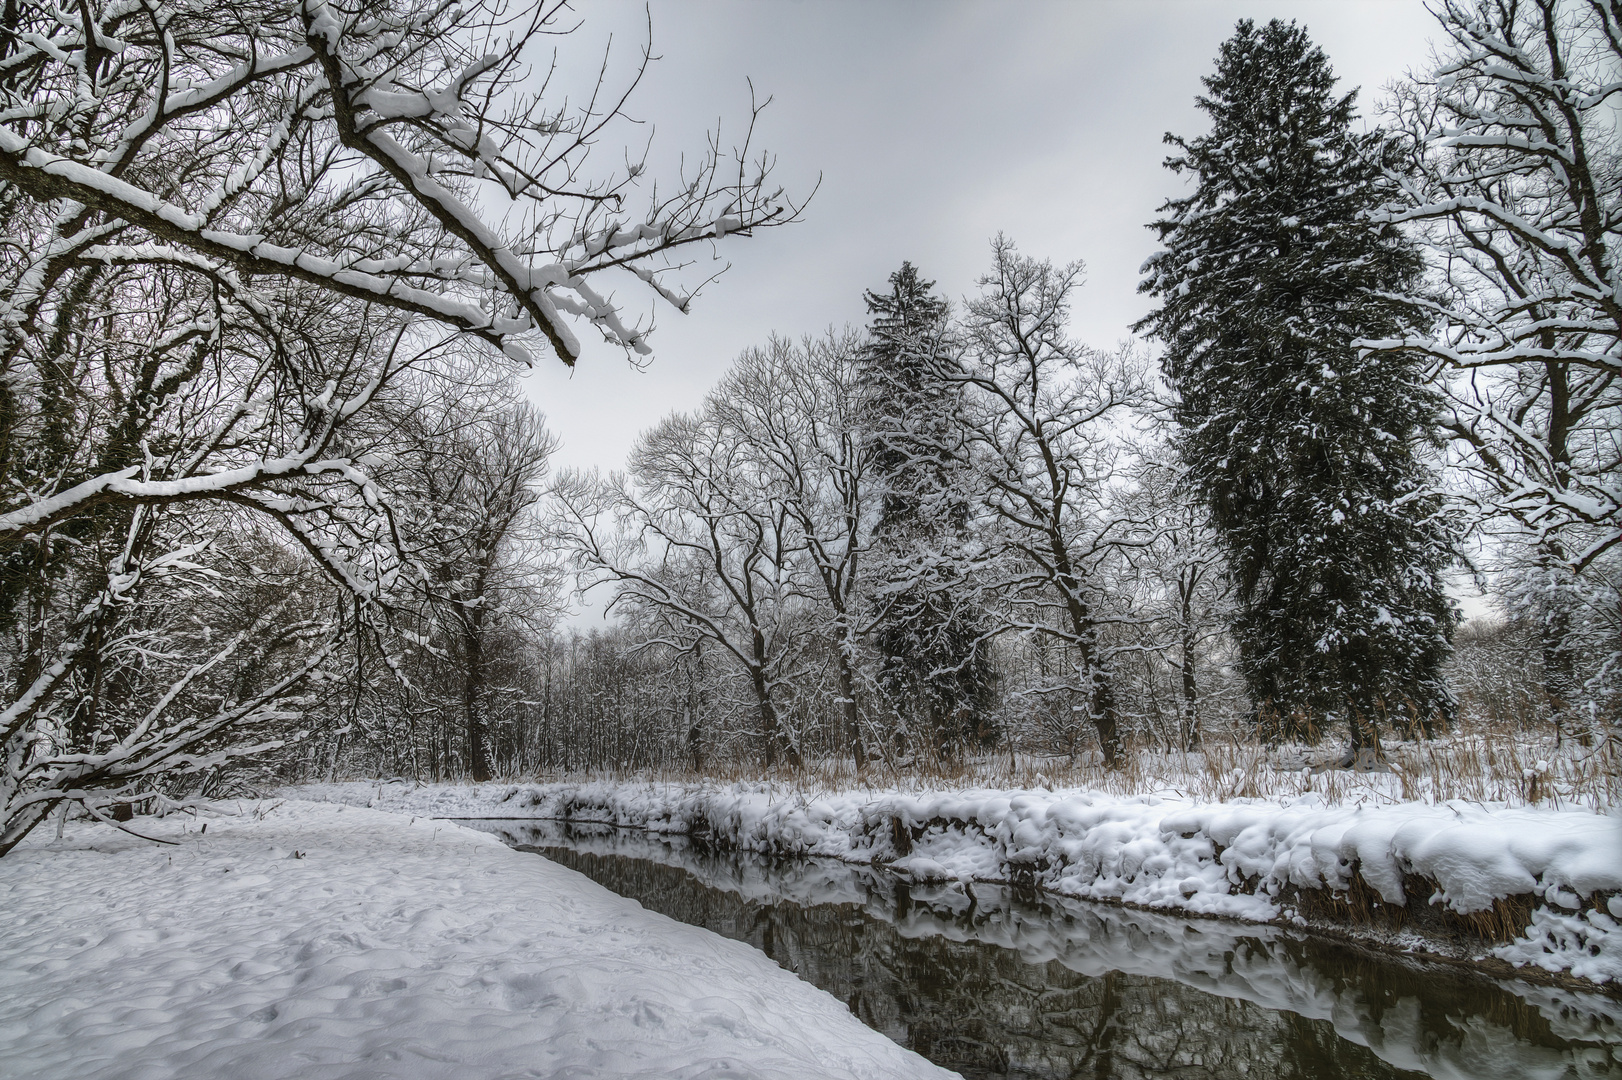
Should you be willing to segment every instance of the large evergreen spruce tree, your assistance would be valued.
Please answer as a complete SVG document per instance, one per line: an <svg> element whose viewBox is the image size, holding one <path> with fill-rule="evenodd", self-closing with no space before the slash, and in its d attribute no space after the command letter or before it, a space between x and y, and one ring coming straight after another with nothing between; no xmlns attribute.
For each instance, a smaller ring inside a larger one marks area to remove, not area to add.
<svg viewBox="0 0 1622 1080"><path fill-rule="evenodd" d="M942 751L994 735L989 723L992 675L976 605L960 554L970 505L962 484L954 484L953 413L956 385L944 375L950 361L947 341L948 305L908 261L889 277L889 293L865 292L870 315L869 344L861 359L874 457L871 472L883 490L883 503L874 532L877 586L872 599L881 615L873 635L882 658L879 690L904 727L916 727Z"/></svg>
<svg viewBox="0 0 1622 1080"><path fill-rule="evenodd" d="M1451 705L1440 674L1457 618L1439 577L1450 557L1451 531L1423 460L1438 404L1417 357L1359 350L1357 340L1393 338L1414 327L1415 313L1389 296L1416 293L1424 264L1415 246L1393 227L1371 224L1365 215L1385 199L1379 135L1352 132L1355 92L1337 97L1328 60L1300 27L1274 20L1260 29L1246 19L1225 44L1198 105L1213 120L1210 134L1190 140L1166 136L1182 152L1166 165L1198 180L1191 196L1166 202L1155 224L1165 249L1148 260L1140 290L1159 298L1159 306L1138 325L1165 343L1164 370L1177 396L1183 454L1230 559L1241 606L1233 626L1256 719L1289 736L1347 723L1354 749L1375 749L1381 723L1425 729Z"/></svg>
<svg viewBox="0 0 1622 1080"><path fill-rule="evenodd" d="M884 499L877 531L882 536L916 529L930 512L923 504L943 489L948 459L943 443L949 410L946 388L939 376L945 345L948 309L945 299L933 294L934 282L923 280L911 262L889 276L890 291L883 294L868 290L863 293L871 319L868 345L862 356L863 383L874 434L874 473L884 482Z"/></svg>

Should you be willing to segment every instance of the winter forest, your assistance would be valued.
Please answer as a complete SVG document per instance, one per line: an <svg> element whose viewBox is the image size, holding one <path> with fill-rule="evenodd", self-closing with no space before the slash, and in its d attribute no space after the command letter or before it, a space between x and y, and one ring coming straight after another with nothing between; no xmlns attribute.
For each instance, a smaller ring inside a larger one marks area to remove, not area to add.
<svg viewBox="0 0 1622 1080"><path fill-rule="evenodd" d="M0 35L0 1076L48 1080L1011 1080L1213 1078L1595 1080L1622 1075L1622 0L1055 1L421 0L5 0ZM1396 77L1394 49L1428 50ZM710 119L711 86L739 107Z"/></svg>
<svg viewBox="0 0 1622 1080"><path fill-rule="evenodd" d="M1208 778L1287 759L1373 770L1400 751L1495 797L1614 799L1622 735L1622 305L1622 144L1617 130L1622 14L1603 0L1450 1L1437 7L1442 66L1372 104L1336 82L1332 62L1297 24L1241 22L1203 80L1205 129L1166 136L1185 194L1160 208L1139 287L1155 304L1131 341L1104 347L1074 339L1067 318L1084 266L1036 260L999 234L972 293L950 299L900 250L887 281L852 282L868 321L828 332L789 326L740 355L699 406L644 430L623 470L556 470L545 417L514 388L526 365L572 364L587 333L643 357L656 348L636 305L686 310L696 255L815 214L814 183L781 188L756 137L686 158L682 175L652 180L616 140L635 84L556 101L531 66L576 17L564 7L198 3L9 7L0 55L4 382L0 386L5 690L2 853L66 803L99 818L277 783L368 777L444 780L574 775L1056 775L1091 769L1107 785L1173 769ZM611 618L586 631L558 617L576 590L595 596ZM1461 623L1459 588L1483 590L1489 610Z"/></svg>

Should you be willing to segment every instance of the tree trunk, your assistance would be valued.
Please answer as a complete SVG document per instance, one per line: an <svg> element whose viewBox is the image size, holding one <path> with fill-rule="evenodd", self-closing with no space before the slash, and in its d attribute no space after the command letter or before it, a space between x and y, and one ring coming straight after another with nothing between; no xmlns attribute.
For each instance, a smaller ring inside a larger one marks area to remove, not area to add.
<svg viewBox="0 0 1622 1080"><path fill-rule="evenodd" d="M485 662L479 625L476 620L464 626L464 652L465 666L462 693L462 702L466 732L469 775L474 782L486 782L492 779L487 753L485 727L483 713L484 706Z"/></svg>
<svg viewBox="0 0 1622 1080"><path fill-rule="evenodd" d="M753 688L756 694L765 742L765 767L772 768L779 750L791 767L797 770L804 765L797 749L788 739L781 727L778 715L771 697L765 674L767 651L764 636L757 625L751 627L751 650L754 661L749 667Z"/></svg>
<svg viewBox="0 0 1622 1080"><path fill-rule="evenodd" d="M1097 644L1097 626L1080 592L1079 583L1070 568L1069 554L1062 537L1055 534L1049 540L1058 573L1056 583L1066 606L1079 656L1080 666L1088 686L1087 697L1089 716L1097 732L1106 768L1116 768L1120 764L1122 749L1117 720L1115 701L1108 671L1096 664Z"/></svg>
<svg viewBox="0 0 1622 1080"><path fill-rule="evenodd" d="M854 678L851 652L853 647L847 617L841 612L836 623L838 630L838 678L845 732L858 771L864 769L867 763L867 755L860 723L860 717L854 689Z"/></svg>
<svg viewBox="0 0 1622 1080"><path fill-rule="evenodd" d="M790 767L797 770L803 768L803 761L797 748L787 737L781 726L774 704L765 690L763 677L756 671L757 691L759 695L759 712L765 735L767 749L765 763L768 768L773 767L779 752Z"/></svg>
<svg viewBox="0 0 1622 1080"><path fill-rule="evenodd" d="M1123 749L1119 734L1113 689L1106 672L1094 666L1089 655L1090 650L1084 650L1083 662L1088 671L1091 690L1088 701L1090 716L1098 736L1106 768L1117 768L1121 763Z"/></svg>
<svg viewBox="0 0 1622 1080"><path fill-rule="evenodd" d="M686 737L688 753L691 761L691 766L695 774L702 773L702 731L697 719L696 711L689 702L684 708L687 724Z"/></svg>
<svg viewBox="0 0 1622 1080"><path fill-rule="evenodd" d="M1347 705L1347 719L1350 735L1350 768L1360 772L1385 771L1383 749L1380 742L1379 718L1370 711L1366 711L1348 700Z"/></svg>
<svg viewBox="0 0 1622 1080"><path fill-rule="evenodd" d="M1190 590L1185 589L1181 601L1180 653L1181 693L1181 730L1182 748L1186 753L1201 749L1202 739L1199 724L1195 670L1195 658L1196 636L1192 623Z"/></svg>

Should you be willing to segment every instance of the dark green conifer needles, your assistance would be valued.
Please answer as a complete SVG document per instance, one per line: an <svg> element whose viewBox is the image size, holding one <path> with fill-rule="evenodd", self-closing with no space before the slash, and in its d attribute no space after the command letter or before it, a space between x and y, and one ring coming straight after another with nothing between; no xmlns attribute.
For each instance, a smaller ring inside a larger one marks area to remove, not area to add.
<svg viewBox="0 0 1622 1080"><path fill-rule="evenodd" d="M1439 405L1415 356L1362 352L1356 341L1397 336L1415 326L1417 312L1392 296L1415 294L1424 269L1419 251L1394 227L1371 224L1366 215L1386 198L1380 135L1353 133L1355 92L1336 97L1330 64L1301 27L1275 20L1260 28L1245 20L1225 44L1198 104L1213 120L1209 134L1190 140L1166 136L1181 151L1166 166L1198 181L1190 197L1168 201L1153 226L1166 249L1149 259L1140 290L1159 298L1160 305L1138 325L1165 343L1164 371L1177 396L1183 456L1229 556L1241 603L1234 623L1243 671L1258 719L1285 730L1348 723L1354 748L1371 745L1382 722L1424 726L1450 705L1439 673L1457 617L1439 578L1450 557L1451 533L1423 457Z"/></svg>

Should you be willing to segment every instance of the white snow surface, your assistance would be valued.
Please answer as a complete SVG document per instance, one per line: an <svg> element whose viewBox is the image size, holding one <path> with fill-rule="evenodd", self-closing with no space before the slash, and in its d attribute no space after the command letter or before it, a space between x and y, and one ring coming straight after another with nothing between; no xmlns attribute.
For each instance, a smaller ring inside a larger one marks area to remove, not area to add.
<svg viewBox="0 0 1622 1080"><path fill-rule="evenodd" d="M98 824L71 824L61 841L36 834L0 862L0 1072L7 1076L85 1080L188 1078L358 1080L362 1078L633 1077L720 1080L811 1078L929 1078L954 1076L863 1026L838 1000L800 981L749 947L647 911L565 868L454 824L342 805L283 801L241 805L241 813L136 820L135 828L174 843L161 847Z"/></svg>
<svg viewBox="0 0 1622 1080"><path fill-rule="evenodd" d="M1150 795L1125 798L1093 792L979 790L913 793L861 790L810 795L763 784L703 785L593 782L522 785L339 784L290 789L300 795L456 817L564 817L671 833L704 833L741 850L826 856L857 862L887 861L891 870L918 881L1007 881L1023 875L1058 895L1263 922L1287 919L1284 887L1345 890L1354 871L1388 903L1404 904L1404 875L1419 874L1438 886L1425 900L1465 914L1489 909L1497 898L1533 894L1549 918L1497 955L1513 963L1566 971L1601 983L1622 978L1622 912L1578 912L1592 897L1622 891L1622 814L1467 803L1329 806L1316 797L1207 803ZM895 821L916 836L905 853L893 845Z"/></svg>

